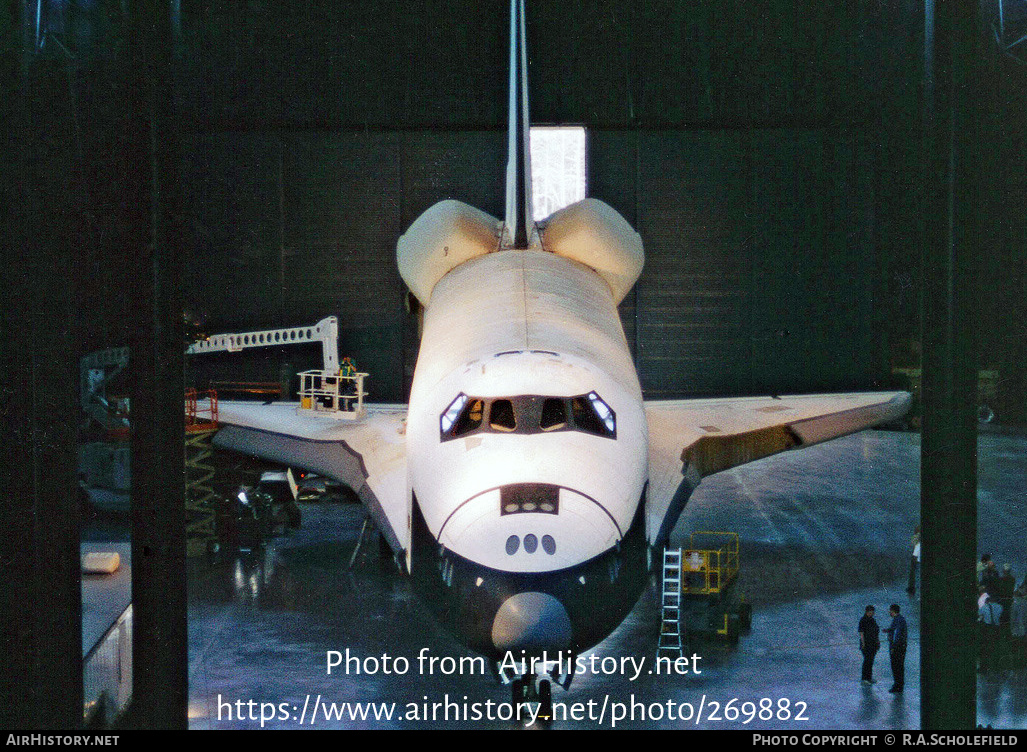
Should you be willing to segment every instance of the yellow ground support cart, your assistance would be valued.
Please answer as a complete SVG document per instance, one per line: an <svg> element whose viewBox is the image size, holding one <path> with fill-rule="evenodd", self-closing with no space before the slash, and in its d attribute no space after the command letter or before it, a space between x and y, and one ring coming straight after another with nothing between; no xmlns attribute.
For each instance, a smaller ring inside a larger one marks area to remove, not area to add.
<svg viewBox="0 0 1027 752"><path fill-rule="evenodd" d="M659 651L681 649L683 638L700 635L725 639L732 643L737 642L740 633L749 629L751 622L751 607L741 594L737 585L739 568L739 540L737 534L730 532L696 531L690 536L687 548L666 549L664 553L663 588L663 619Z"/></svg>

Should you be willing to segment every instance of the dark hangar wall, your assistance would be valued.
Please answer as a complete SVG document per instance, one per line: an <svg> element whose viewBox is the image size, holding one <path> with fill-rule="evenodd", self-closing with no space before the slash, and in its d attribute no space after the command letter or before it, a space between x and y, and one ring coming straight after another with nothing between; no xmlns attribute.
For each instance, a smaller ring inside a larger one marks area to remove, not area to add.
<svg viewBox="0 0 1027 752"><path fill-rule="evenodd" d="M185 213L189 216L186 243L191 252L186 290L192 309L203 314L209 333L309 324L333 314L340 320L340 354L352 356L360 369L372 374L368 385L374 400L405 401L416 357L416 318L407 309L405 290L395 264L396 240L419 214L442 197L453 196L498 215L501 211L493 177L505 168L505 135L500 132L310 132L197 134L184 140L187 166ZM289 362L295 370L319 367L320 348L310 347L258 351L190 360L198 381L209 378L277 381L280 362Z"/></svg>
<svg viewBox="0 0 1027 752"><path fill-rule="evenodd" d="M642 234L648 261L637 289L622 305L622 316L648 396L876 387L887 378L888 258L882 251L877 220L881 111L876 65L884 58L876 3L764 2L633 3L529 3L529 49L533 122L585 124L589 131L589 193L619 209ZM179 109L182 115L189 270L187 298L207 315L208 331L305 324L330 313L340 316L342 351L371 373L374 399L404 400L416 353L415 319L404 311L404 292L394 265L395 241L419 213L439 199L458 198L500 216L505 153L506 3L346 3L319 8L258 3L183 7ZM239 377L276 379L281 357L302 368L315 365L317 352L248 354L196 367L200 373L223 369Z"/></svg>
<svg viewBox="0 0 1027 752"><path fill-rule="evenodd" d="M641 282L621 310L649 395L867 387L883 381L891 365L917 365L922 229L923 1L824 3L807 0L695 0L691 2L630 2L529 2L529 38L534 122L584 124L589 130L589 192L618 208L642 233L649 260ZM416 334L392 260L395 239L423 209L440 198L455 197L500 213L506 88L506 2L299 2L295 0L179 0L174 77L185 195L181 226L188 259L186 295L192 309L207 312L207 330L292 324L333 313L343 318L343 348L375 374L374 398L403 400L416 352ZM70 232L82 274L75 277L77 351L124 345L132 316L125 260L125 139L129 119L124 5L118 0L21 0L0 13L0 85L6 93L24 75L20 99L2 99L26 117L11 117L0 208L26 207L25 186L46 186L47 225ZM1027 314L1023 168L1027 75L1022 64L996 55L993 44L984 75L975 85L986 113L978 157L989 181L981 202L988 226L979 243L979 366L999 369L999 417L1027 420L1024 320ZM282 361L301 368L316 364L316 349L191 361L198 380L203 372L276 380ZM38 154L60 154L69 167L40 180ZM36 20L48 44L28 53Z"/></svg>
<svg viewBox="0 0 1027 752"><path fill-rule="evenodd" d="M629 312L628 331L647 395L750 393L855 388L882 384L885 337L879 325L881 260L872 240L872 176L860 170L858 150L873 146L847 142L820 129L741 130L595 134L595 150L622 151L637 158L635 225L645 241L647 260Z"/></svg>

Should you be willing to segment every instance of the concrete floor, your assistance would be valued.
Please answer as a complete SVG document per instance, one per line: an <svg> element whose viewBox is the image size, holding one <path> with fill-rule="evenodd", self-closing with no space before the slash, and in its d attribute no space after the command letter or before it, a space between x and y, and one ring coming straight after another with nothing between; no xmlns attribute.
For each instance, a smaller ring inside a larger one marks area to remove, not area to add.
<svg viewBox="0 0 1027 752"><path fill-rule="evenodd" d="M581 703L584 720L556 720L555 728L610 728L613 714L635 710L635 719L618 719L617 728L911 729L919 726L919 603L905 592L910 537L919 512L919 435L910 433L866 432L798 452L781 455L703 481L676 527L673 543L684 544L691 529L734 530L742 539L742 586L754 604L752 629L733 650L714 644L694 645L702 674L650 676L660 618L654 588L645 593L622 627L591 652L597 659L630 658L647 661L636 680L633 671L579 675L569 691L554 690L554 702ZM477 719L472 713L509 700L509 691L467 665L464 675L418 671L417 654L425 648L429 657L472 657L434 623L404 580L379 566L375 544L351 572L346 568L363 516L355 505L305 505L303 529L273 542L265 551L227 557L216 565L194 562L190 575L190 723L193 728L257 728L263 711L271 728L310 727L313 706L322 706L313 728L509 728L512 721ZM999 564L1010 561L1019 581L1027 568L1025 486L1027 475L1027 438L992 434L980 437L979 550L989 550ZM874 687L862 687L856 625L868 603L876 604L879 623L887 625L887 605L899 602L911 628L904 695L891 695L887 646L877 655ZM999 728L1027 728L1027 670L979 680L977 722ZM409 673L326 673L326 651L347 651L360 658L407 658ZM381 719L325 721L323 703L394 703L397 715L419 708L421 720ZM461 720L431 719L432 704L448 702Z"/></svg>

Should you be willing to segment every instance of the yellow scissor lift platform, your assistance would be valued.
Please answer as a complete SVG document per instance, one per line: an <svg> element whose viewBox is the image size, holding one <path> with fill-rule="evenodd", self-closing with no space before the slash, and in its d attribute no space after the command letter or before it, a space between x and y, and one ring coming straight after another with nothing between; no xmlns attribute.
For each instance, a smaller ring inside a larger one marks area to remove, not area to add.
<svg viewBox="0 0 1027 752"><path fill-rule="evenodd" d="M695 635L722 638L732 643L737 642L740 632L748 629L751 622L751 608L739 591L737 584L739 568L739 540L737 534L729 532L697 531L691 534L687 548L666 550L665 557L663 591L665 608L662 633L678 631L683 637ZM667 610L667 603L677 604L677 609ZM677 623L673 623L676 611Z"/></svg>

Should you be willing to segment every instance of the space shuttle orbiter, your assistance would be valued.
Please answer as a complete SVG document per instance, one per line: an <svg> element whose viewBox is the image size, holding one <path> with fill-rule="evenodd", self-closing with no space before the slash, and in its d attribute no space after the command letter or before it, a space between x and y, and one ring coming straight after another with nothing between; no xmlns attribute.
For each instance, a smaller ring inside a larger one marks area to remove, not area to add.
<svg viewBox="0 0 1027 752"><path fill-rule="evenodd" d="M218 445L328 475L352 486L411 576L415 589L462 643L499 660L507 651L585 650L610 634L633 606L648 581L649 551L664 544L687 498L703 477L768 455L837 437L901 416L909 406L908 393L887 393L645 402L616 308L642 272L642 239L614 209L592 198L570 205L536 224L532 219L523 0L511 0L509 155L504 220L457 201L444 201L425 211L398 241L397 260L404 281L424 307L423 334L408 405L368 405L364 420L340 422L287 404L221 402Z"/></svg>

